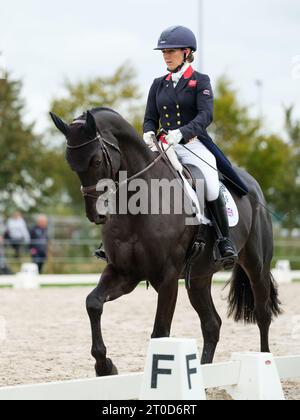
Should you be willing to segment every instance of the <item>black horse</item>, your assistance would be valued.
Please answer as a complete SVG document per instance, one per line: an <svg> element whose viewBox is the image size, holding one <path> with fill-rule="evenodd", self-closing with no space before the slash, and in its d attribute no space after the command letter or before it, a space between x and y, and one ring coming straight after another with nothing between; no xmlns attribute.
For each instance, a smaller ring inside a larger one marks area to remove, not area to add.
<svg viewBox="0 0 300 420"><path fill-rule="evenodd" d="M87 218L92 222L103 225L103 239L108 259L108 264L101 277L98 286L87 298L87 309L90 319L92 331L92 354L96 361L96 373L100 376L116 374L117 370L107 354L101 331L101 318L105 304L133 291L141 281L147 280L158 293L158 304L152 338L169 337L178 293L178 282L186 261L187 251L190 247L198 227L186 225L186 214L137 214L116 214L108 216L99 215L96 208L98 194L95 187L99 180L105 178L115 179L120 170L127 171L130 177L145 169L155 160L156 156L144 143L133 128L118 113L106 108L96 108L77 119L70 125L66 124L57 116L50 114L56 126L67 138L67 160L72 170L76 172L80 179L85 200ZM239 259L234 268L229 297L229 315L234 316L235 321L243 320L247 323L257 323L261 334L261 352L269 352L269 328L273 317L281 313L276 284L270 272L270 266L273 254L273 239L272 224L269 213L264 206L259 206L258 202L265 203L263 194L258 184L248 173L236 168L239 175L249 189L249 195L241 198L232 190L232 194L239 209L240 216L239 225L232 229L230 234L239 254ZM212 277L221 268L215 264L213 256L214 230L208 226L204 228L206 246L193 267L188 295L192 305L199 315L204 339L204 347L202 357L203 364L212 362L218 341L222 322L215 308L211 294ZM170 181L176 177L162 159L140 176L144 180L150 185L152 179L166 179Z"/></svg>

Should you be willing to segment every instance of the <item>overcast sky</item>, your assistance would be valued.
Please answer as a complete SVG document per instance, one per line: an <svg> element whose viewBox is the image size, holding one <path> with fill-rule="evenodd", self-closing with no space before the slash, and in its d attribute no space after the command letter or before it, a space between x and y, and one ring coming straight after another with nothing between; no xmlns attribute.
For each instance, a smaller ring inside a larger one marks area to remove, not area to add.
<svg viewBox="0 0 300 420"><path fill-rule="evenodd" d="M239 91L241 100L253 106L253 116L259 113L259 92L255 80L263 80L263 111L266 118L266 128L272 131L281 129L283 122L282 105L296 104L298 109L295 116L300 117L300 0L203 0L204 16L200 16L199 0L83 0L52 0L48 2L37 0L0 0L0 50L4 53L7 66L14 76L24 81L23 95L27 103L27 119L37 121L37 129L42 130L47 122L46 116L51 98L61 94L64 79L76 80L112 74L119 65L130 59L137 72L142 92L146 96L154 78L166 73L160 52L153 51L161 31L169 26L179 24L187 26L196 32L199 41L202 66L201 71L210 75L213 84L224 73L230 77ZM199 70L199 59L194 67Z"/></svg>

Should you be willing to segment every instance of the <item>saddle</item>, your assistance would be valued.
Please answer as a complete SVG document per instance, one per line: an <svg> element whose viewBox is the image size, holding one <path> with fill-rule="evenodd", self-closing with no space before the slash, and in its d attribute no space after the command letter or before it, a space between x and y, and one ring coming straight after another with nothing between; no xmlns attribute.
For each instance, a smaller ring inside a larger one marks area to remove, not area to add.
<svg viewBox="0 0 300 420"><path fill-rule="evenodd" d="M183 174L188 181L195 192L197 192L196 186L199 179L205 181L205 179L202 172L201 171L197 166L186 164L187 165L183 165ZM211 219L211 214L208 209L205 205L204 211L204 215L207 219ZM219 181L226 185L226 180L223 176L223 175L219 173ZM198 197L200 202L201 197Z"/></svg>
<svg viewBox="0 0 300 420"><path fill-rule="evenodd" d="M203 227L203 224L200 224L194 237L190 247L187 253L186 261L184 271L184 276L186 284L186 288L190 289L191 273L192 269L199 255L201 254L205 247L206 243ZM193 165L183 165L183 173L186 178L197 194L196 184L199 179L203 179L204 181L204 176L199 168ZM220 256L218 249L218 241L222 240L223 237L218 225L212 214L209 210L208 206L205 206L204 211L204 215L207 220L211 220L212 221L208 224L213 227L215 231L218 240L214 248L214 256L215 260L218 260ZM223 176L219 174L219 181L225 184L225 180ZM222 187L219 193L224 195ZM199 202L201 202L201 197L199 197Z"/></svg>
<svg viewBox="0 0 300 420"><path fill-rule="evenodd" d="M220 243L223 239L222 234L213 214L209 210L209 206L204 206L203 213L202 213L205 217L206 221L199 224L189 248L187 252L184 268L184 276L186 284L186 288L190 290L191 284L191 272L197 258L203 251L206 245L206 238L207 231L205 224L208 224L214 228L217 238L216 244L214 248L214 255L215 261L220 260L220 254L218 248L218 240ZM204 175L199 168L193 165L187 164L183 166L183 174L194 190L197 195L197 181L201 179L205 181ZM221 193L224 197L223 191L226 190L225 184L227 184L227 180L219 172L219 179L223 184L223 190L221 187ZM177 173L167 158L165 161L172 171L178 176L178 171ZM155 138L157 148L159 151L159 146L157 141ZM198 197L199 204L202 202L201 197ZM234 202L233 207L236 206Z"/></svg>
<svg viewBox="0 0 300 420"><path fill-rule="evenodd" d="M191 285L191 273L193 266L196 261L197 257L201 254L205 247L206 243L205 238L203 234L203 225L200 224L189 249L187 253L185 265L184 270L184 276L187 290ZM200 179L205 179L200 169L193 165L183 165L183 174L186 178L192 187L196 192L196 182ZM208 216L206 208L204 210L204 215Z"/></svg>

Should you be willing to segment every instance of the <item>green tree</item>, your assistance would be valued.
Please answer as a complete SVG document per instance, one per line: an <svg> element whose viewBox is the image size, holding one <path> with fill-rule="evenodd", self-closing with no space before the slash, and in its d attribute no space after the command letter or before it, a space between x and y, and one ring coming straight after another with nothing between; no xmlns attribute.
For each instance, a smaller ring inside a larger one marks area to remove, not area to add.
<svg viewBox="0 0 300 420"><path fill-rule="evenodd" d="M26 124L23 122L24 108L24 103L21 97L21 91L22 85L20 81L13 80L8 73L6 79L0 79L0 196L1 198L0 203L1 211L8 212L14 207L18 207L25 211L29 211L40 205L46 203L55 189L53 180L44 169L48 159L44 146L40 137L34 134L33 129L33 124Z"/></svg>
<svg viewBox="0 0 300 420"><path fill-rule="evenodd" d="M66 94L61 98L54 98L51 104L51 111L58 115L67 122L71 122L74 118L79 116L86 110L102 106L109 107L120 112L137 130L141 135L142 131L142 115L144 111L139 102L141 95L136 80L136 74L132 67L126 63L117 69L113 75L75 83L66 82L65 85ZM77 213L82 211L83 206L82 202L82 198L79 187L79 182L76 174L72 173L66 162L59 167L60 185L70 198L70 202L73 208ZM66 145L62 144L60 151L61 156L64 156ZM52 129L52 133L56 133L56 129Z"/></svg>
<svg viewBox="0 0 300 420"><path fill-rule="evenodd" d="M295 106L291 106L285 109L285 123L288 136L294 147L294 149L296 153L300 158L300 120L298 121L293 119L294 107ZM299 170L300 172L300 167Z"/></svg>
<svg viewBox="0 0 300 420"><path fill-rule="evenodd" d="M299 218L300 210L300 120L293 119L294 107L291 106L285 109L285 124L290 153L290 157L287 169L285 174L283 174L284 186L278 195L276 204L278 209L281 213L286 215L283 224L287 228L291 229L295 227L300 227L300 216Z"/></svg>
<svg viewBox="0 0 300 420"><path fill-rule="evenodd" d="M212 133L216 142L233 163L246 169L260 184L266 196L268 203L276 210L281 212L280 195L284 190L291 194L290 182L293 176L290 166L292 151L290 145L277 135L273 134L262 134L262 122L250 116L250 110L247 106L240 104L237 93L232 86L229 80L225 77L221 77L217 83L215 91L215 114L214 123L212 126Z"/></svg>
<svg viewBox="0 0 300 420"><path fill-rule="evenodd" d="M69 122L80 115L86 110L102 106L110 107L118 111L131 121L135 121L136 103L141 97L138 85L135 83L136 75L134 70L127 62L117 69L112 76L103 77L99 77L95 79L73 83L66 81L65 83L66 95L62 98L54 98L51 104L51 110L62 118ZM131 113L134 109L134 114Z"/></svg>
<svg viewBox="0 0 300 420"><path fill-rule="evenodd" d="M250 117L248 107L240 104L238 100L238 93L232 86L231 82L224 76L218 80L215 91L215 110L214 123L212 129L215 141L228 156L235 162L241 166L246 167L248 156L251 150L254 141L260 130L261 126L259 121Z"/></svg>

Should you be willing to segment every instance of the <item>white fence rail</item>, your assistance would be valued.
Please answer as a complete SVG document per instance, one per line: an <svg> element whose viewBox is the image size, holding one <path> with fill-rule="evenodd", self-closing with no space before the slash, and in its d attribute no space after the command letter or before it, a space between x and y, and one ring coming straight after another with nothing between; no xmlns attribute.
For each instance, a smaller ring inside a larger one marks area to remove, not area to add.
<svg viewBox="0 0 300 420"><path fill-rule="evenodd" d="M101 274L83 275L37 275L35 265L33 264L24 264L21 270L21 272L16 275L4 275L0 276L0 287L32 288L47 286L56 286L97 285L100 278ZM272 273L276 281L280 284L286 284L291 283L296 280L300 280L300 271L293 271L290 269L290 265L288 261L279 261ZM225 272L219 272L214 277L214 282L225 282L230 279L231 273Z"/></svg>
<svg viewBox="0 0 300 420"><path fill-rule="evenodd" d="M73 286L82 285L97 285L101 274L95 275L41 275L37 276L38 278L38 283L41 287L46 286L70 286L75 285ZM16 275L4 275L0 277L0 286L5 287L14 287L16 283L17 279Z"/></svg>
<svg viewBox="0 0 300 420"><path fill-rule="evenodd" d="M277 367L280 379L284 380L287 379L295 379L299 378L300 380L300 356L286 356L282 357L279 357L275 358L275 360Z"/></svg>
<svg viewBox="0 0 300 420"><path fill-rule="evenodd" d="M49 383L41 384L10 387L0 389L0 400L100 400L133 400L138 398L144 373L132 374L109 377Z"/></svg>
<svg viewBox="0 0 300 420"><path fill-rule="evenodd" d="M0 388L0 400L134 400L142 399L147 400L201 400L206 399L205 390L211 388L225 389L235 399L242 400L285 399L280 380L300 378L300 356L292 356L273 358L272 354L262 353L234 353L231 362L200 366L196 340L186 339L170 339L151 340L148 351L144 373L138 373L109 377L30 385Z"/></svg>

